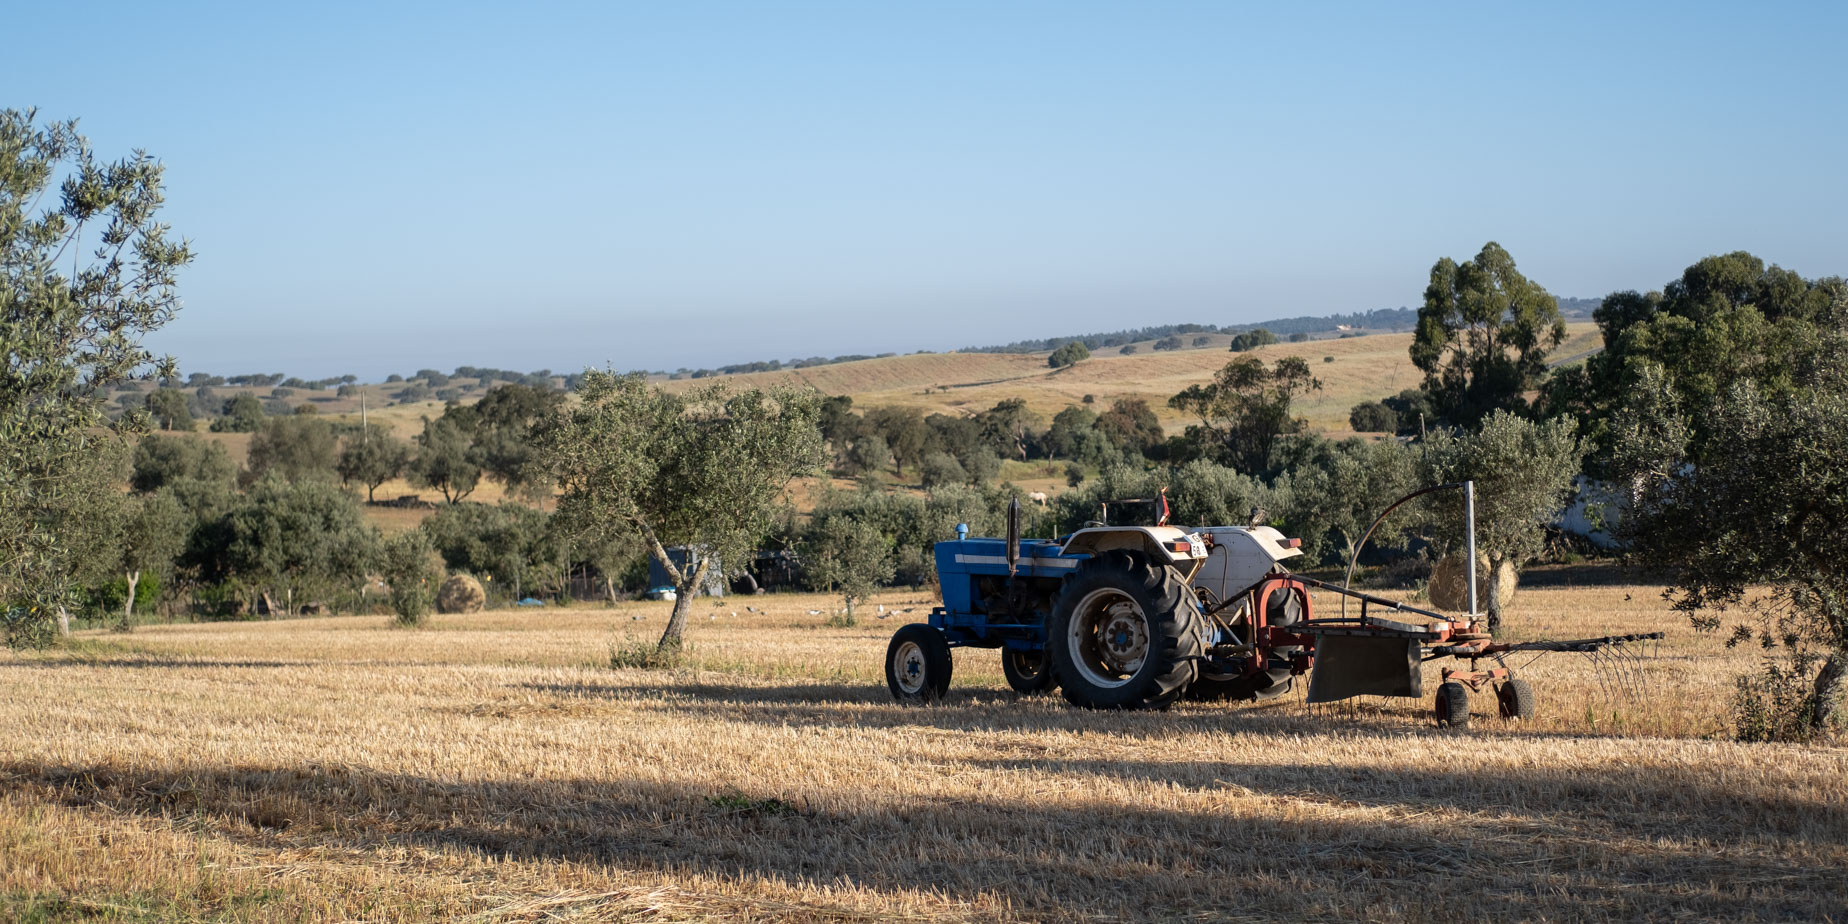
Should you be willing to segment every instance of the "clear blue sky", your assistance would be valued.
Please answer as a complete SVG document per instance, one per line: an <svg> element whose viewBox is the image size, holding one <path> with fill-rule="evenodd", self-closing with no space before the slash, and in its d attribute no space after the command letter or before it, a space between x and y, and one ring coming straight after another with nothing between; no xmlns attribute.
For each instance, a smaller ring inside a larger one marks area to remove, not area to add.
<svg viewBox="0 0 1848 924"><path fill-rule="evenodd" d="M676 3L387 4L28 4L12 11L0 78L0 106L38 106L42 118L76 117L102 154L146 148L168 164L168 219L200 255L182 279L186 309L150 343L194 371L379 376L423 367L674 368L809 355L935 349L1170 322L1229 323L1417 304L1431 262L1501 241L1528 275L1562 296L1657 287L1706 254L1745 249L1810 276L1848 273L1848 65L1840 51L1848 4L1274 4L1134 2Z"/></svg>

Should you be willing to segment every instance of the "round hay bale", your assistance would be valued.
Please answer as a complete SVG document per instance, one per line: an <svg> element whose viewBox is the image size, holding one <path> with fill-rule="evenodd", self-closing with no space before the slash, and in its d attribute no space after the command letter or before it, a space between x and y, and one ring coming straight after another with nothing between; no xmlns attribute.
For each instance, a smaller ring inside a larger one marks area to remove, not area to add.
<svg viewBox="0 0 1848 924"><path fill-rule="evenodd" d="M1468 609L1467 573L1464 567L1462 553L1458 552L1446 556L1434 566L1427 588L1430 602L1435 609L1463 612ZM1518 577L1512 562L1504 561L1494 577L1499 589L1501 605L1505 606L1512 602L1516 592ZM1488 556L1478 553L1478 607L1486 611L1491 590Z"/></svg>
<svg viewBox="0 0 1848 924"><path fill-rule="evenodd" d="M471 576L463 574L449 576L440 586L437 596L437 610L443 614L477 612L483 609L485 602L485 593L480 583Z"/></svg>

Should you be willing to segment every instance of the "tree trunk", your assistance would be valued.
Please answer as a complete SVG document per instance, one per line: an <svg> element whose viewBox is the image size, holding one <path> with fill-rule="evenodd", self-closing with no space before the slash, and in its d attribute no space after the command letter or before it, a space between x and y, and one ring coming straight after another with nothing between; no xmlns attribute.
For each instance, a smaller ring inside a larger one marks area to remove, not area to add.
<svg viewBox="0 0 1848 924"><path fill-rule="evenodd" d="M694 597L703 584L710 562L710 556L699 555L697 566L690 571L681 570L682 583L676 586L676 600L667 626L657 646L657 652L681 648L686 625Z"/></svg>
<svg viewBox="0 0 1848 924"><path fill-rule="evenodd" d="M64 606L60 605L57 612L57 617L60 637L69 637L71 633L70 628L70 618L68 612Z"/></svg>
<svg viewBox="0 0 1848 924"><path fill-rule="evenodd" d="M1848 687L1848 652L1836 648L1827 658L1817 676L1813 687L1814 709L1812 716L1812 727L1820 730L1826 727L1834 718L1842 707L1844 689Z"/></svg>
<svg viewBox="0 0 1848 924"><path fill-rule="evenodd" d="M614 606L617 601L616 591L614 590L613 577L607 572L605 572L606 595L608 604Z"/></svg>
<svg viewBox="0 0 1848 924"><path fill-rule="evenodd" d="M126 572L127 591L122 622L120 627L122 631L128 631L132 624L133 606L140 575L139 571Z"/></svg>

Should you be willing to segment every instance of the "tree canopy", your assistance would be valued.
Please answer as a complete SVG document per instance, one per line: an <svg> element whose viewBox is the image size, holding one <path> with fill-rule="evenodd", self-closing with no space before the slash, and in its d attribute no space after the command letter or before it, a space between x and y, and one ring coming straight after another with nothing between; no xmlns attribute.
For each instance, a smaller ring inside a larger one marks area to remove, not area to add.
<svg viewBox="0 0 1848 924"><path fill-rule="evenodd" d="M1187 429L1192 442L1218 461L1246 473L1264 473L1270 466L1272 452L1280 436L1301 431L1306 424L1291 415L1293 397L1321 388L1321 382L1312 376L1305 360L1294 356L1281 358L1268 368L1257 357L1243 357L1227 363L1208 384L1190 386L1169 400L1170 406L1197 416L1201 422Z"/></svg>
<svg viewBox="0 0 1848 924"><path fill-rule="evenodd" d="M85 509L104 499L97 481L83 477L95 443L115 438L98 428L131 429L142 424L141 414L110 425L101 402L104 388L130 379L171 376L175 367L141 347L141 337L170 321L179 305L176 273L193 258L187 244L169 239L169 228L154 217L163 201L162 166L143 151L114 162L99 161L73 121L38 124L34 111L0 110L0 344L5 358L0 367L0 603L10 643L39 641L52 616L69 600L74 549L66 533L82 524Z"/></svg>
<svg viewBox="0 0 1848 924"><path fill-rule="evenodd" d="M621 375L587 370L579 386L580 403L550 416L535 428L535 441L562 491L557 513L571 534L603 535L628 532L640 538L675 583L679 596L659 646L665 650L680 645L691 601L715 561L741 563L771 526L782 493L794 476L816 470L827 456L817 424L821 399L815 392L783 388L732 393L721 384L678 395L650 387L640 375ZM670 544L691 550L686 567L677 566L666 550Z"/></svg>
<svg viewBox="0 0 1848 924"><path fill-rule="evenodd" d="M1812 680L1798 719L1808 731L1819 729L1839 714L1848 675L1848 544L1841 540L1848 526L1848 356L1848 296L1837 290L1826 308L1773 312L1774 341L1791 348L1773 357L1750 349L1730 355L1750 359L1710 391L1705 368L1687 369L1672 352L1660 364L1636 355L1627 361L1636 383L1612 423L1612 473L1635 488L1621 527L1641 557L1675 575L1671 598L1703 629L1720 625L1716 612L1743 605L1757 622L1735 626L1734 641L1754 640L1789 655L1794 676ZM1747 271L1723 302L1709 302L1708 319L1766 314L1730 299L1755 288ZM1749 585L1770 585L1769 598L1749 598ZM1748 325L1723 325L1732 332L1753 327ZM1790 284L1791 293L1814 289Z"/></svg>
<svg viewBox="0 0 1848 924"><path fill-rule="evenodd" d="M1546 370L1545 361L1550 351L1565 339L1566 328L1555 297L1519 272L1511 255L1498 244L1489 241L1474 258L1459 264L1445 256L1432 267L1410 353L1412 361L1425 375L1424 387L1441 414L1452 423L1470 426L1497 409L1526 410L1525 392L1537 386Z"/></svg>

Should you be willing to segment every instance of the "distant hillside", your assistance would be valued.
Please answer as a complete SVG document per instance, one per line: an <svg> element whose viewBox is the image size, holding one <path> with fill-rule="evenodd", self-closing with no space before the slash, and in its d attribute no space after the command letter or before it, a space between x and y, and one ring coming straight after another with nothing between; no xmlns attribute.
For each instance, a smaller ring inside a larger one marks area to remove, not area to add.
<svg viewBox="0 0 1848 924"><path fill-rule="evenodd" d="M1415 330L1418 310L1407 306L1344 314L1288 317L1247 324L1226 325L1176 324L1152 326L1111 332L1022 340L1000 345L967 347L958 351L965 353L1035 353L1052 351L1069 342L1081 342L1092 351L1169 337L1192 334L1233 334L1262 328L1284 338L1294 334L1335 334L1342 331L1399 332ZM1558 297L1561 315L1568 320L1588 320L1602 300Z"/></svg>

